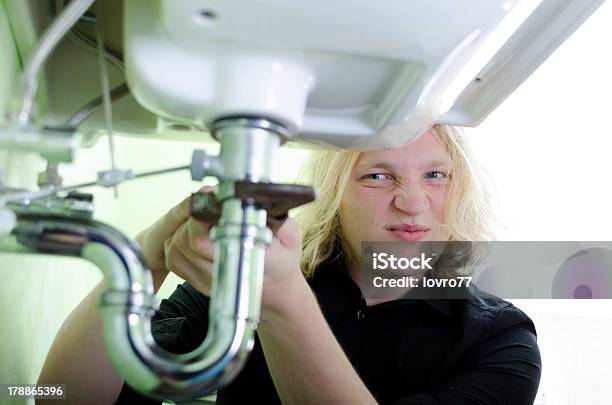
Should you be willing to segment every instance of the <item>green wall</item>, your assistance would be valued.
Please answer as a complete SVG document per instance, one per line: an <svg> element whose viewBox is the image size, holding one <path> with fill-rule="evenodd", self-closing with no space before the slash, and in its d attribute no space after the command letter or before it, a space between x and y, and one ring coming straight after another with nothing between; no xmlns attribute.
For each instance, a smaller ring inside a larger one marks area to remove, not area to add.
<svg viewBox="0 0 612 405"><path fill-rule="evenodd" d="M31 256L0 253L0 308L4 308L0 346L0 383L35 383L47 352L57 331L69 313L101 278L100 272L91 264L77 259L48 256ZM189 173L185 171L177 173L136 180L119 186L119 199L115 200L111 189L96 188L82 190L95 193L96 212L95 218L116 227L132 237L145 228L186 196L200 188L202 184L191 181ZM139 172L188 164L193 149L204 147L210 153L218 153L217 144L205 145L185 142L157 141L119 137L115 138L119 167ZM73 165L59 166L65 185L90 181L95 178L97 171L109 169L108 145L107 140L103 139L91 149L80 150ZM19 154L0 151L0 169L6 174L5 179L9 185L34 188L37 173L44 170L45 162L33 154ZM302 149L283 149L277 166L283 169L281 175L275 181L292 181L307 152ZM181 280L173 276L167 279L159 293L160 298L169 295Z"/></svg>

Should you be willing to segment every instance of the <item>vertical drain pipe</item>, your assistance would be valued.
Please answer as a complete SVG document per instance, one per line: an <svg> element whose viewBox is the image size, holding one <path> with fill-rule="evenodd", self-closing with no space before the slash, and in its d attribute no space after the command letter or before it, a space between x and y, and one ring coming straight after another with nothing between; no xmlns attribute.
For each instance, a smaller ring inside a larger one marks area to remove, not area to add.
<svg viewBox="0 0 612 405"><path fill-rule="evenodd" d="M286 128L264 119L242 118L233 118L218 121L212 132L221 144L220 162L221 168L217 198L221 205L221 214L218 224L211 229L211 235L215 248L214 273L211 294L208 335L200 347L190 353L179 355L171 355L163 351L152 342L150 327L150 315L132 313L120 318L114 315L113 305L104 305L102 310L109 314L105 317L105 331L113 332L114 336L105 336L111 357L129 384L133 376L133 387L153 397L174 400L182 400L205 395L226 385L240 372L253 345L255 331L259 319L263 278L265 248L272 242L272 231L266 227L267 214L265 209L258 208L255 201L245 201L235 195L234 182L243 180L266 183L270 181L275 152L286 135ZM125 349L125 345L116 345L115 336L121 337L122 322L135 356L131 356L124 350L115 350L114 347ZM118 308L123 311L129 304L123 301Z"/></svg>

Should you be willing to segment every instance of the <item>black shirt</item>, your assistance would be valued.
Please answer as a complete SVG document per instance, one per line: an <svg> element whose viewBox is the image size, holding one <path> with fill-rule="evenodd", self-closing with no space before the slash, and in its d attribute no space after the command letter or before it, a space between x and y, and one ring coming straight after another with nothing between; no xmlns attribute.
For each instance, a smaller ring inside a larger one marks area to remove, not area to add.
<svg viewBox="0 0 612 405"><path fill-rule="evenodd" d="M532 404L536 395L541 373L541 361L534 324L526 314L509 302L487 294L473 296L469 299L406 299L391 301L368 307L359 288L350 277L340 261L331 261L321 266L309 282L330 327L356 371L375 398L382 404L426 405L499 404L515 405ZM208 298L185 282L167 299L163 300L152 324L153 335L158 344L170 351L181 353L192 351L203 341L207 331ZM237 404L252 403L275 404L280 402L271 378L259 340L256 336L253 350L244 368L234 381L218 392L217 404ZM116 403L160 403L143 398L125 385Z"/></svg>

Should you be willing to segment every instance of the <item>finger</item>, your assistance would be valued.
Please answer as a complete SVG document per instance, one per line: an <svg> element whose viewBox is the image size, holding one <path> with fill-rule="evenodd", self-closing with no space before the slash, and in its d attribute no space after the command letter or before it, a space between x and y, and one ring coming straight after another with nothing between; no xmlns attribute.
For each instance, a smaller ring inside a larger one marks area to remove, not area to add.
<svg viewBox="0 0 612 405"><path fill-rule="evenodd" d="M213 251L208 254L201 254L190 246L189 227L189 221L180 227L173 237L173 247L177 250L192 263L194 268L197 270L203 270L207 273L206 275L208 282L212 278L213 260Z"/></svg>
<svg viewBox="0 0 612 405"><path fill-rule="evenodd" d="M180 250L189 258L193 258L194 260L203 260L211 264L211 265L206 267L211 267L214 255L214 246L210 240L208 239L213 249L209 251L205 250L201 252L196 249L192 246L192 238L190 235L190 222L194 221L190 219L183 225L179 229L173 236L173 240L175 244L175 248ZM204 233L204 236L200 235L202 238L207 237Z"/></svg>
<svg viewBox="0 0 612 405"><path fill-rule="evenodd" d="M191 196L189 196L180 203L169 211L170 216L171 224L175 224L177 222L181 223L191 216ZM214 191L216 187L206 185L201 187L198 191L203 192L209 193Z"/></svg>
<svg viewBox="0 0 612 405"><path fill-rule="evenodd" d="M209 234L210 230L210 225L200 221L195 220L194 218L190 218L186 223L185 230L186 228L186 237L188 241L188 245L196 252L200 255L212 260L214 256L214 243L210 238Z"/></svg>
<svg viewBox="0 0 612 405"><path fill-rule="evenodd" d="M169 210L167 214L164 217L165 220L163 228L167 235L168 236L175 232L177 228L189 218L191 214L191 196L189 196L184 199L178 204Z"/></svg>
<svg viewBox="0 0 612 405"><path fill-rule="evenodd" d="M164 243L165 259L165 266L171 271L178 275L205 295L209 295L212 277L212 263L196 256L189 257L188 253L184 251L180 248L181 244L176 239L170 238Z"/></svg>
<svg viewBox="0 0 612 405"><path fill-rule="evenodd" d="M178 204L172 208L159 220L150 228L150 233L146 236L154 238L156 240L165 240L177 230L180 225L181 225L191 217L191 196L188 196ZM210 192L214 191L214 187L210 186L202 186L199 191L206 192Z"/></svg>
<svg viewBox="0 0 612 405"><path fill-rule="evenodd" d="M194 273L191 269L195 266L178 250L172 250L171 259L167 261L168 268L203 294L209 296L210 294L210 281L205 279L201 274Z"/></svg>
<svg viewBox="0 0 612 405"><path fill-rule="evenodd" d="M189 264L189 268L185 269L184 271L189 273L190 276L199 280L205 284L209 289L212 283L213 273L213 261L207 258L199 256L198 254L187 248L182 244L177 244L174 249L184 257Z"/></svg>
<svg viewBox="0 0 612 405"><path fill-rule="evenodd" d="M163 216L159 219L150 227L136 237L136 238L143 246L144 242L143 239L146 238L148 246L161 246L167 238L168 238L190 217L190 204L191 198L187 197L180 203L172 208Z"/></svg>

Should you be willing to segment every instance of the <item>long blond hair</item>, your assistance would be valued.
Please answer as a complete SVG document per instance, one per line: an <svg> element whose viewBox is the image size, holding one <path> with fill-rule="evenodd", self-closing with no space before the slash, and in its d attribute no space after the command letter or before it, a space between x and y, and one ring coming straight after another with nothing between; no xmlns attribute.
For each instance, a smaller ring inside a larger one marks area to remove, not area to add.
<svg viewBox="0 0 612 405"><path fill-rule="evenodd" d="M350 173L361 152L332 150L311 151L300 171L298 182L315 186L320 190L319 197L313 202L298 209L295 218L302 226L303 242L301 266L302 271L307 278L311 276L322 262L329 258L337 244L347 248L340 224L339 211L343 193L349 178ZM450 185L445 203L444 224L449 240L464 241L480 241L494 239L490 193L485 181L485 173L474 161L470 148L461 130L457 127L445 125L435 125L434 128L443 146L453 162Z"/></svg>

